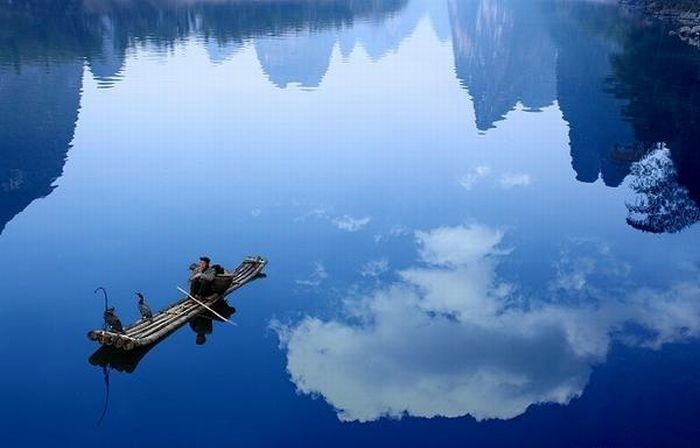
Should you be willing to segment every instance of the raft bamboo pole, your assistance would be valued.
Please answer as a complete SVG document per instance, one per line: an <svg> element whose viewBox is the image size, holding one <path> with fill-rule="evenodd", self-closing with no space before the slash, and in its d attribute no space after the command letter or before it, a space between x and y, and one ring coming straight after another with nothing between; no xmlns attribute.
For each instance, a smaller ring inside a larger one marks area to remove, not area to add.
<svg viewBox="0 0 700 448"><path fill-rule="evenodd" d="M193 296L189 294L187 294L190 299L191 299L209 311L213 314L221 319L221 320L234 326L236 326L236 324L235 324L208 306L204 303L200 301ZM182 288L178 287L177 288L177 289L184 293L186 293Z"/></svg>
<svg viewBox="0 0 700 448"><path fill-rule="evenodd" d="M167 319L168 312L172 313L178 306L187 307L193 305L187 301L187 296L182 299L173 303L157 313L151 319L145 320L140 320L126 328L125 329L125 333L135 335L142 329L144 329L159 321ZM226 275L227 277L231 276L230 284L238 283L245 277L257 269L257 259L255 262L251 261L245 261L240 265L231 273Z"/></svg>
<svg viewBox="0 0 700 448"><path fill-rule="evenodd" d="M173 316L179 316L184 313L188 313L192 309L197 308L197 304L190 302L186 296L184 298L174 303L170 306L155 315L152 319L144 321L140 321L136 324L126 328L124 333L134 337L143 337L153 332L155 325L160 324L167 325L176 319ZM234 271L231 277L229 289L234 283L239 284L246 276L250 277L258 267L253 263L245 263L242 269L238 269L238 272ZM211 300L212 304L219 300ZM212 296L206 299L211 299Z"/></svg>

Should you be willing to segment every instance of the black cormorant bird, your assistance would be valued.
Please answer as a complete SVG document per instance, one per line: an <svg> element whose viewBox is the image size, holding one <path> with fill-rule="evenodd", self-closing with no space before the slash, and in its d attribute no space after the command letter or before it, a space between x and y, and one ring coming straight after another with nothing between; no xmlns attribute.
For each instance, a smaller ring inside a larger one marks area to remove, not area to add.
<svg viewBox="0 0 700 448"><path fill-rule="evenodd" d="M104 313L104 319L107 325L113 330L119 333L123 333L124 330L121 322L115 313L115 308L110 306Z"/></svg>
<svg viewBox="0 0 700 448"><path fill-rule="evenodd" d="M138 297L138 309L142 318L145 319L150 319L154 316L150 308L145 302L145 298L142 293L138 292L136 294Z"/></svg>

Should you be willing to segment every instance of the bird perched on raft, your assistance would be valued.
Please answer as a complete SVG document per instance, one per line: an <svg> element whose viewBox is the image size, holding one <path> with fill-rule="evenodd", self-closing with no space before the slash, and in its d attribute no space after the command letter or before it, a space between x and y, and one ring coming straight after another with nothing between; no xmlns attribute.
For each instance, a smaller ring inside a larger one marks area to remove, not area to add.
<svg viewBox="0 0 700 448"><path fill-rule="evenodd" d="M120 320L117 316L115 312L115 308L110 306L104 313L104 320L107 325L114 331L119 333L123 333L124 331L122 324Z"/></svg>
<svg viewBox="0 0 700 448"><path fill-rule="evenodd" d="M138 299L137 306L142 319L152 319L153 315L151 308L145 303L145 298L143 294L139 292L136 293Z"/></svg>

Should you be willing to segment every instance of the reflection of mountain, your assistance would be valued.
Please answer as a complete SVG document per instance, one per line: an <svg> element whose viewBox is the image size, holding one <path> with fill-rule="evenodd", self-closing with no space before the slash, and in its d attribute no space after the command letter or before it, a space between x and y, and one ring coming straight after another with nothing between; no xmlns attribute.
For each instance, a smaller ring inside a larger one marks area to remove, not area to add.
<svg viewBox="0 0 700 448"><path fill-rule="evenodd" d="M9 41L9 45L0 48L0 62L26 56L63 57L67 53L78 54L86 59L94 76L104 86L110 86L122 71L127 47L145 44L166 49L194 34L202 36L215 60L219 57L217 50L223 50L222 57L238 48L247 40L260 37L286 36L276 47L265 40L261 59L270 63L270 77L283 85L291 81L308 82L321 79L317 72L328 65L328 40L323 31L351 27L360 19L379 25L387 15L404 7L408 0L392 0L381 2L370 0L270 0L261 2L252 0L117 0L73 2L48 1L39 4L22 1L0 7L0 39ZM304 64L309 58L313 58L312 64L302 73ZM277 54L290 51L291 55Z"/></svg>
<svg viewBox="0 0 700 448"><path fill-rule="evenodd" d="M330 32L316 32L308 29L296 31L292 36L257 38L254 42L259 61L264 71L276 86L284 88L290 83L297 82L303 87L318 87L329 66L331 55L335 42L335 36Z"/></svg>
<svg viewBox="0 0 700 448"><path fill-rule="evenodd" d="M594 2L558 1L529 3L513 0L448 0L457 77L472 96L477 128L485 131L520 103L535 110L551 104L555 98L569 127L570 153L577 180L591 183L601 177L606 185L618 187L629 173L632 165L660 143L665 142L674 164L674 183L666 183L665 199L679 197L667 188L672 184L688 189L691 198L700 204L700 154L697 143L700 139L700 91L700 54L671 36L662 27L621 11L613 1ZM678 231L677 222L670 231ZM690 204L677 204L683 209ZM654 230L664 231L657 225Z"/></svg>
<svg viewBox="0 0 700 448"><path fill-rule="evenodd" d="M613 161L609 153L618 148L629 149L633 144L632 128L619 115L624 103L605 91L605 83L612 73L610 58L619 48L608 39L598 39L581 22L588 20L600 21L611 16L613 5L589 4L570 2L556 2L558 14L554 14L549 10L554 4L529 3L513 0L477 0L465 2L450 0L450 15L452 23L456 73L458 77L473 99L477 128L483 130L490 128L520 101L524 106L536 110L551 104L557 98L565 119L569 122L572 163L579 181L594 182L601 172L606 185L618 186L629 171L629 163ZM584 20L579 20L582 10Z"/></svg>
<svg viewBox="0 0 700 448"><path fill-rule="evenodd" d="M122 71L126 57L126 49L116 39L114 24L109 18L105 17L97 22L101 42L98 48L88 54L87 58L91 72L94 77L102 87L111 87L118 78L119 73Z"/></svg>
<svg viewBox="0 0 700 448"><path fill-rule="evenodd" d="M463 86L468 89L473 99L477 129L484 130L493 127L494 122L499 121L520 102L527 108L537 110L552 104L555 98L555 71L556 50L544 24L540 8L518 0L492 0L466 1L450 0L449 7L452 29L456 74Z"/></svg>
<svg viewBox="0 0 700 448"><path fill-rule="evenodd" d="M361 44L372 60L378 60L389 52L397 50L403 40L411 34L426 11L426 5L420 0L410 0L400 14L392 14L381 23L375 20L355 23L352 28L343 29L340 34L339 41L342 54L346 56L350 54L357 44Z"/></svg>
<svg viewBox="0 0 700 448"><path fill-rule="evenodd" d="M609 38L595 36L590 29L591 24L598 27L611 17L621 20L617 15L615 5L565 3L552 18L552 29L558 46L557 75L558 101L564 117L569 124L570 151L577 180L584 182L595 182L600 175L607 186L618 186L629 172L629 161L613 159L612 154L622 148L633 148L634 137L631 126L620 115L625 104L606 91L606 82L612 74L611 57L620 51L619 46Z"/></svg>
<svg viewBox="0 0 700 448"><path fill-rule="evenodd" d="M663 144L669 149L668 156L653 155L635 165L631 186L639 195L636 203L628 206L630 213L628 223L638 229L653 232L676 232L699 221L700 185L697 174L700 169L700 111L700 53L667 34L666 29L658 23L643 21L634 16L625 16L613 5L574 3L561 5L553 21L553 28L560 48L557 69L560 107L570 126L572 163L580 181L596 181L599 171L607 185L616 186L630 173L630 165Z"/></svg>
<svg viewBox="0 0 700 448"><path fill-rule="evenodd" d="M238 42L224 43L213 40L209 40L206 45L207 52L212 63L221 63L235 55L240 50L243 48L243 44Z"/></svg>
<svg viewBox="0 0 700 448"><path fill-rule="evenodd" d="M256 45L263 66L276 86L284 86L291 81L315 87L326 73L335 39L330 30L352 25L356 19L367 19L379 24L386 14L404 7L406 0L379 2L372 0L270 0L262 2L246 0L149 0L145 1L127 0L48 0L41 2L17 0L0 4L0 151L0 233L10 220L36 198L44 197L52 191L52 184L61 174L77 120L83 69L85 61L100 87L110 87L120 78L128 48L146 44L158 49L167 49L196 33L202 37L213 61L224 59L249 39L264 36ZM276 40L273 36L291 35L295 38Z"/></svg>
<svg viewBox="0 0 700 448"><path fill-rule="evenodd" d="M614 76L611 83L615 95L626 101L627 105L622 112L623 116L632 123L636 139L641 147L648 150L663 141L668 148L676 170L679 184L688 189L691 197L700 205L700 108L700 52L667 34L663 27L630 26L621 40L624 50L612 58Z"/></svg>
<svg viewBox="0 0 700 448"><path fill-rule="evenodd" d="M10 220L36 198L44 197L52 191L52 184L61 175L69 145L73 137L79 106L83 67L80 61L23 64L18 68L0 65L0 155L0 233Z"/></svg>
<svg viewBox="0 0 700 448"><path fill-rule="evenodd" d="M389 52L397 49L402 41L414 30L420 19L425 14L427 6L422 1L410 1L400 14L379 17L377 14L359 16L360 20L345 24L335 29L321 29L315 24L311 26L303 25L280 35L259 37L255 37L255 48L263 70L275 85L282 88L291 83L297 83L303 87L318 87L328 68L333 49L337 42L342 55L348 56L360 43L372 60L378 60ZM383 3L388 12L401 8L408 2L396 1Z"/></svg>

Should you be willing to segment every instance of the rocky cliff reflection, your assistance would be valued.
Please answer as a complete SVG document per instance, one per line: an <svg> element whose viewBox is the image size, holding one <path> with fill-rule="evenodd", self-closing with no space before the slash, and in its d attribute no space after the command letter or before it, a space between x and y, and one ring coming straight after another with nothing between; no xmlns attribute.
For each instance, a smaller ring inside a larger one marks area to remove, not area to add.
<svg viewBox="0 0 700 448"><path fill-rule="evenodd" d="M629 24L626 32L620 39L623 50L612 58L614 76L610 83L610 90L627 103L622 112L625 118L632 124L638 147L645 153L652 151L662 142L668 147L681 186L687 189L694 201L700 203L700 179L697 175L700 165L700 152L698 144L700 138L700 52L693 51L691 47L666 36L666 32L656 24L651 23L644 26Z"/></svg>
<svg viewBox="0 0 700 448"><path fill-rule="evenodd" d="M380 28L385 15L404 6L405 0L394 0L385 2L334 0L330 1L314 0L252 2L248 1L180 1L154 0L146 2L126 1L56 1L43 2L21 1L0 4L0 143L0 234L9 221L36 199L49 195L62 171L78 118L84 61L100 87L111 87L121 79L127 51L131 47L147 45L163 50L193 36L204 41L213 59L224 59L249 39L255 39L262 66L274 84L283 87L292 82L307 86L318 86L328 67L337 36L326 31L352 25L357 20L364 20ZM388 47L377 49L379 53L388 51ZM297 34L279 38L289 32Z"/></svg>
<svg viewBox="0 0 700 448"><path fill-rule="evenodd" d="M682 225L662 217L649 217L655 225L643 225L635 219L627 221L639 229L657 232L675 232L697 221L700 190L696 174L700 166L700 153L697 149L700 72L700 53L669 35L662 25L642 19L621 9L613 2L538 1L526 4L515 0L478 0L461 2L449 0L457 78L472 96L477 129L485 132L520 104L525 110L538 110L556 101L569 127L569 149L577 181L592 183L601 178L607 186L618 187L629 174L633 164L643 158L661 143L666 143L674 166L677 194L665 194L666 200L689 196L693 201L675 204L676 208L688 210ZM647 208L646 213L657 213L661 209Z"/></svg>
<svg viewBox="0 0 700 448"><path fill-rule="evenodd" d="M592 36L586 21L609 19L612 15L619 19L615 5L592 5L585 2L539 2L529 3L512 0L479 0L463 2L450 1L456 69L458 77L473 98L477 129L484 130L491 128L519 103L528 110L538 110L553 104L556 99L570 128L570 149L577 180L584 182L595 182L601 174L606 185L618 186L629 171L629 163L618 163L609 157L610 150L619 146L629 146L633 140L631 125L625 122L621 114L624 103L605 91L605 82L612 75L611 56L619 50L619 45L613 41Z"/></svg>
<svg viewBox="0 0 700 448"><path fill-rule="evenodd" d="M293 36L260 38L255 40L256 53L265 73L267 73L271 81L278 87L284 88L291 83L296 83L303 87L313 88L319 86L329 67L331 56L336 40L335 36L330 32L314 32L310 30L296 31Z"/></svg>
<svg viewBox="0 0 700 448"><path fill-rule="evenodd" d="M556 49L548 32L542 11L527 2L512 0L493 0L469 1L449 0L449 7L452 30L456 74L462 84L469 92L473 101L477 128L482 131L491 128L519 103L530 110L535 111L552 104L555 99L555 71Z"/></svg>
<svg viewBox="0 0 700 448"><path fill-rule="evenodd" d="M568 125L571 162L577 180L589 183L601 179L607 186L619 187L635 164L661 144L667 149L676 174L672 177L680 194L666 194L666 199L689 196L690 202L678 204L678 209L690 210L685 221L664 227L668 219L651 217L649 226L632 219L638 229L660 232L677 231L694 223L700 198L698 132L700 54L668 34L660 26L623 13L611 2L484 0L407 1L285 0L260 2L241 0L58 1L17 1L0 6L0 155L0 230L33 200L49 194L62 170L78 116L83 62L102 88L114 87L123 77L128 50L146 48L149 53L165 53L179 43L194 41L204 47L213 63L224 62L246 46L253 47L264 74L275 87L297 86L316 89L322 84L336 48L344 57L360 46L373 61L397 49L426 17L440 40L451 36L456 77L472 98L477 129L485 132L518 107L530 112L557 105Z"/></svg>
<svg viewBox="0 0 700 448"><path fill-rule="evenodd" d="M564 118L569 124L570 148L573 168L576 173L576 179L582 182L595 182L600 176L606 185L618 187L629 172L631 160L613 158L613 151L617 148L627 148L633 146L634 138L632 127L621 114L625 103L606 91L606 82L612 75L612 56L620 52L619 44L612 39L596 36L586 23L612 20L625 20L619 14L616 6L608 4L596 5L563 3L557 8L551 19L551 25L558 47L557 70L557 83L558 99Z"/></svg>
<svg viewBox="0 0 700 448"><path fill-rule="evenodd" d="M628 279L629 266L617 260L605 245L591 242L575 243L558 264L557 274L537 296L524 297L519 285L504 280L497 272L509 259L501 231L480 225L438 228L415 233L420 257L415 267L397 272L399 280L346 301L343 317L328 320L310 316L293 325L275 325L287 354L287 369L299 392L321 396L336 409L339 419L346 421L370 421L385 417L418 416L422 417L471 415L477 419L509 419L524 413L530 405L541 403L565 404L584 392L593 366L605 360L613 339L634 346L655 349L667 343L697 336L700 331L700 288L693 280L681 281L662 291L635 284Z"/></svg>
<svg viewBox="0 0 700 448"><path fill-rule="evenodd" d="M566 4L557 9L554 28L561 46L558 69L560 106L571 127L571 148L573 164L581 180L594 180L598 165L606 185L617 186L632 171L631 188L641 195L635 204L628 206L630 211L629 224L640 230L658 233L679 231L700 220L700 190L696 174L700 168L700 153L697 146L700 78L700 54L691 47L673 39L662 24L628 15L611 5L599 4ZM587 78L595 81L583 97L576 98L576 89L587 82L571 82L588 70L597 70L597 75ZM572 38L574 29L579 30L580 38ZM589 124L586 129L576 123ZM581 59L586 53L592 57ZM658 152L664 146L668 151Z"/></svg>
<svg viewBox="0 0 700 448"><path fill-rule="evenodd" d="M83 71L82 62L77 60L61 62L27 62L18 67L0 65L0 234L11 219L26 208L34 199L46 196L53 190L53 183L61 174L77 120Z"/></svg>

